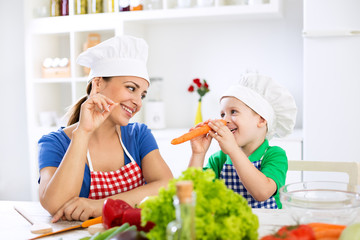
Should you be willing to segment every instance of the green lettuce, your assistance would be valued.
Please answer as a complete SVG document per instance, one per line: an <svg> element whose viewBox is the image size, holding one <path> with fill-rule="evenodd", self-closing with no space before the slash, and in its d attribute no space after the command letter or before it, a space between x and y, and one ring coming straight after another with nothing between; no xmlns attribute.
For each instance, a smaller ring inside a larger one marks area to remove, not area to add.
<svg viewBox="0 0 360 240"><path fill-rule="evenodd" d="M150 198L141 204L142 212L142 222L153 221L156 225L146 236L152 240L162 240L166 239L166 228L169 222L175 220L175 209L173 205L173 197L176 193L176 182L184 180L192 180L196 194L196 216L195 220L196 226L196 239L215 239L213 240L222 239L230 240L239 239L254 240L258 239L258 232L259 222L257 217L252 211L245 198L238 194L227 188L223 180L215 179L215 173L211 170L203 171L197 168L189 168L183 172L179 178L170 180L167 189L161 188L158 195Z"/></svg>

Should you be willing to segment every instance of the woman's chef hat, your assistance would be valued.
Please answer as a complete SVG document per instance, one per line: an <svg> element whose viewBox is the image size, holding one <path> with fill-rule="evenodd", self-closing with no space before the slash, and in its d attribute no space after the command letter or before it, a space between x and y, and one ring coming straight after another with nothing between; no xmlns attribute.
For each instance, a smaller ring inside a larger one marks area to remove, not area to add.
<svg viewBox="0 0 360 240"><path fill-rule="evenodd" d="M148 54L148 44L142 39L130 36L116 36L102 42L95 46L88 49L80 54L77 59L77 63L83 66L90 68L89 81L95 77L129 76L135 76L140 77L146 80L150 83L146 65Z"/></svg>
<svg viewBox="0 0 360 240"><path fill-rule="evenodd" d="M243 75L239 83L239 84L230 87L221 97L221 99L225 97L234 97L240 100L261 116L267 121L268 132L265 138L270 139L274 136L283 137L291 133L295 124L297 109L294 98L287 89L280 85L269 77L254 73Z"/></svg>

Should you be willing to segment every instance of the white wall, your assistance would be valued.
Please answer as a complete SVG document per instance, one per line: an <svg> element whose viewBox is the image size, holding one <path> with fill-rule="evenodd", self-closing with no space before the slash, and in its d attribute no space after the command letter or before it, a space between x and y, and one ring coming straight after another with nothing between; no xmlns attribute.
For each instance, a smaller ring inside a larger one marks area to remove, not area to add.
<svg viewBox="0 0 360 240"><path fill-rule="evenodd" d="M166 121L167 127L180 127L187 128L193 124L197 103L197 94L188 94L187 89L194 77L205 78L209 83L211 92L203 98L203 115L204 119L219 117L218 102L220 94L232 83L238 81L240 76L247 69L256 69L261 73L271 76L290 90L294 96L299 109L296 127L302 128L302 66L302 1L296 0L284 0L285 14L284 19L254 20L235 19L224 22L177 23L172 22L147 26L146 38L150 44L149 61L149 71L151 76L160 76L164 78L166 106ZM159 64L167 60L166 65Z"/></svg>
<svg viewBox="0 0 360 240"><path fill-rule="evenodd" d="M27 140L25 96L25 89L24 44L24 22L23 1L14 1L0 0L0 77L1 87L0 98L1 106L0 129L1 138L0 139L0 200L30 200L29 167Z"/></svg>

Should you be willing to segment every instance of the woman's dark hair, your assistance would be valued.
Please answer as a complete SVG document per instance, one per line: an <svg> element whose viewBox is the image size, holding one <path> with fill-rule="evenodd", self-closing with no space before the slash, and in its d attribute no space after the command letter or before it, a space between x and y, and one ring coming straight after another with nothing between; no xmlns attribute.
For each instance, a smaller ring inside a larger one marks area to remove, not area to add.
<svg viewBox="0 0 360 240"><path fill-rule="evenodd" d="M86 92L87 95L86 95L80 99L79 99L77 103L71 107L67 114L69 116L69 120L68 121L67 126L69 126L79 121L81 106L87 99L91 91L92 87L92 82L91 82L87 85ZM102 79L106 82L110 81L111 79L111 77L102 77Z"/></svg>

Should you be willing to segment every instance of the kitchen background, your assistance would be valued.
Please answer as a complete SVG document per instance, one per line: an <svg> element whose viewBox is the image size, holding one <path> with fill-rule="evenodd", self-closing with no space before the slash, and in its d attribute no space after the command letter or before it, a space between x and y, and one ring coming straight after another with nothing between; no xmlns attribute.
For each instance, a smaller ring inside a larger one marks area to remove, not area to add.
<svg viewBox="0 0 360 240"><path fill-rule="evenodd" d="M83 70L73 62L81 51L89 33L99 33L102 41L116 34L131 34L145 38L149 45L149 73L151 77L159 79L153 87L160 91L160 99L164 105L164 128L154 129L162 154L176 175L188 162L190 147L186 144L176 148L170 145L169 140L193 126L198 95L188 93L187 89L193 78L207 79L211 91L203 98L203 119L219 117L218 108L219 95L232 83L236 82L246 71L255 71L272 77L289 89L294 96L298 107L298 113L295 134L284 140L275 139L273 143L283 145L292 159L346 161L360 161L355 152L357 136L360 132L360 127L356 125L360 112L355 104L360 102L359 70L354 70L354 65L359 69L360 44L356 45L352 41L359 41L359 37L351 37L346 47L348 56L342 55L341 62L337 57L342 48L334 42L333 36L325 43L302 36L304 30L321 30L325 26L330 30L349 30L337 22L337 18L360 8L360 3L355 0L349 0L339 5L339 0L318 0L222 1L216 0L214 5L230 4L235 6L220 6L205 8L193 6L186 10L173 11L145 9L138 19L126 12L124 20L105 14L82 16L34 18L44 13L40 6L46 1L10 1L0 0L0 21L1 43L0 65L3 89L0 99L3 104L3 111L0 121L1 142L0 147L0 200L36 200L37 180L36 141L42 134L54 129L63 122L60 118L71 104L84 94L85 84ZM69 58L70 77L55 79L42 77L41 67L47 57ZM151 102L147 100L144 108L134 120L147 122L146 105L150 109ZM360 18L354 18L345 26L353 29L360 29ZM162 1L170 8L175 8L174 1ZM329 55L338 61L326 64ZM114 13L117 17L124 13Z"/></svg>

